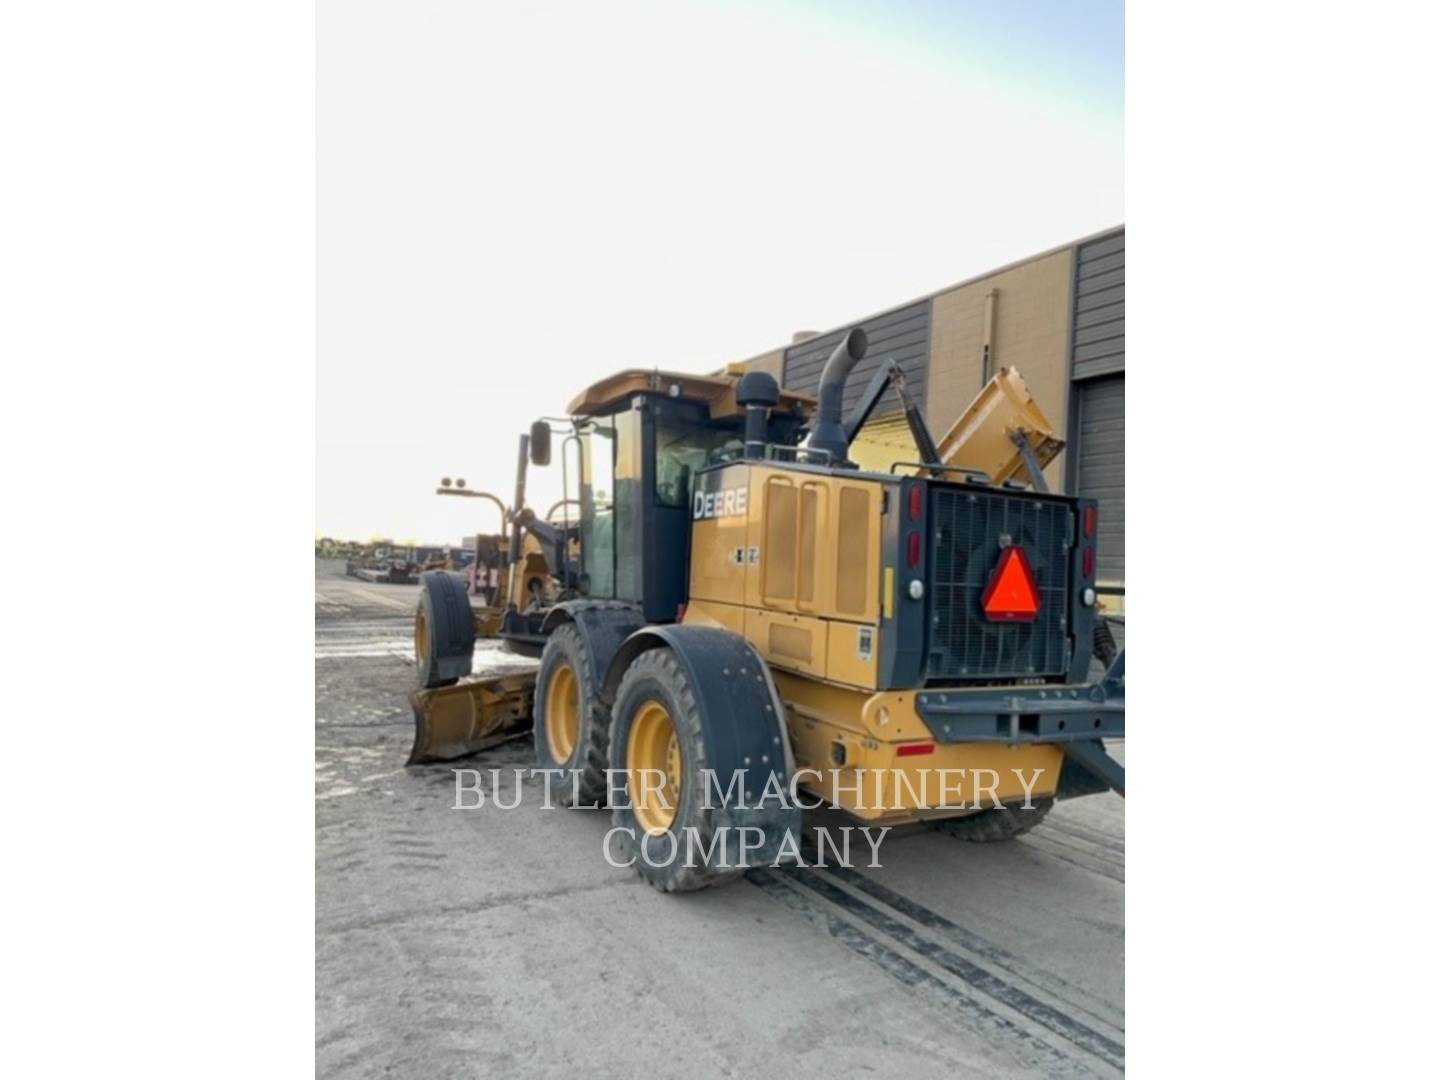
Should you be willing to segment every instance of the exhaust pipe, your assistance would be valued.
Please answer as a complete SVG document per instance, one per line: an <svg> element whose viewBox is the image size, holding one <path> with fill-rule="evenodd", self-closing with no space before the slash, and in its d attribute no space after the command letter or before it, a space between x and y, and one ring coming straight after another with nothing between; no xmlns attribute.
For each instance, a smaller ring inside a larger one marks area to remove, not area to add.
<svg viewBox="0 0 1440 1080"><path fill-rule="evenodd" d="M805 444L808 449L828 451L836 462L845 462L849 444L843 426L843 394L846 381L854 367L865 355L868 348L868 339L863 329L857 327L850 330L831 354L822 372L818 389L818 404L814 426Z"/></svg>

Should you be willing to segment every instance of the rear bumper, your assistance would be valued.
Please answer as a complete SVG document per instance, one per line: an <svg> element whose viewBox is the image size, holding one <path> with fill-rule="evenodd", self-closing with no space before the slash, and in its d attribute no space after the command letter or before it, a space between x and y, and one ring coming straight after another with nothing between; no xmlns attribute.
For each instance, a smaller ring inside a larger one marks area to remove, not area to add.
<svg viewBox="0 0 1440 1080"><path fill-rule="evenodd" d="M1074 762L1123 795L1124 769L1104 752L1102 739L1124 739L1124 651L1099 681L1082 685L1022 686L998 688L950 688L922 691L915 695L915 710L938 743L990 742L1012 745L1047 743L1060 745Z"/></svg>
<svg viewBox="0 0 1440 1080"><path fill-rule="evenodd" d="M916 711L938 742L1062 743L1074 741L1124 737L1124 655L1123 651L1100 681L1078 686L1022 686L998 688L951 688L922 691L915 695Z"/></svg>

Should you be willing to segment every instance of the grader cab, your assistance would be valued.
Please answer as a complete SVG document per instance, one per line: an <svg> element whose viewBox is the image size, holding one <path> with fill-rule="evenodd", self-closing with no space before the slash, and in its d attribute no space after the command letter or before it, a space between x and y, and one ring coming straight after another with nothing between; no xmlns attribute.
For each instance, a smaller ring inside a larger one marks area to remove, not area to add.
<svg viewBox="0 0 1440 1080"><path fill-rule="evenodd" d="M474 754L533 724L537 766L553 771L562 803L607 806L641 876L669 892L709 886L799 847L799 792L874 825L933 820L968 840L1006 839L1033 827L1056 799L1123 788L1123 772L1103 744L1124 735L1124 659L1099 649L1108 636L1095 607L1096 503L1047 491L1042 470L1062 446L1012 368L1001 371L939 443L932 438L893 364L883 365L847 414L843 407L846 379L867 350L863 331L850 331L823 369L817 399L783 391L762 371L709 377L629 370L599 382L570 403L568 422L542 421L522 438L514 506L501 509L510 528L510 578L499 606L474 610L457 578L427 573L416 618L415 763ZM905 409L917 452L883 472L857 468L848 454L876 402L893 387ZM549 464L557 432L566 484L575 483L575 513L543 521L524 507L526 466ZM538 673L471 678L476 635L498 636L512 650L540 654ZM651 859L649 849L683 839L692 858ZM548 586L531 589L536 547L544 553Z"/></svg>

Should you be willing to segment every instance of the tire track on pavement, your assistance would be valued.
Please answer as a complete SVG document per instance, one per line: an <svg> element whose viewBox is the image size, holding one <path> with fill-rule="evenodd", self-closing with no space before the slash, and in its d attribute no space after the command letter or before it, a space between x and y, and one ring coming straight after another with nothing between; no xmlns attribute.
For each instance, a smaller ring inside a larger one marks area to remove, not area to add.
<svg viewBox="0 0 1440 1080"><path fill-rule="evenodd" d="M1016 981L1011 981L908 927L872 892L868 899L826 880L834 868L767 869L750 870L747 879L849 948L907 986L922 992L937 1004L963 1012L969 1020L996 1034L1034 1065L1053 1075L1092 1075L1097 1072L1124 1071L1124 1047L1118 1039L1036 996ZM934 927L945 926L961 931L957 925L850 870L840 877L850 883L861 879L902 903L893 912L914 912ZM916 961L912 956L940 968L949 978L941 978ZM1032 1024L1065 1044L1058 1047L1032 1030ZM1001 951L985 942L980 948L993 958ZM963 930L973 941L978 935Z"/></svg>

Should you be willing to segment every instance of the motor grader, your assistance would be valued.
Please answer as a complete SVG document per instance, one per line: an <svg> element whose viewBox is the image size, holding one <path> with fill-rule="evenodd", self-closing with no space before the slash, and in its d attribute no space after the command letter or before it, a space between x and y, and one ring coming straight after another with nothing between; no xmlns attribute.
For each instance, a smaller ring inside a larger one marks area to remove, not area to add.
<svg viewBox="0 0 1440 1080"><path fill-rule="evenodd" d="M1042 469L1063 446L1012 368L998 374L938 443L932 438L895 362L885 361L847 410L846 382L868 347L858 328L841 337L823 370L816 398L781 390L769 373L733 370L716 377L630 369L594 384L570 403L565 420L541 420L521 437L515 497L505 508L510 571L495 605L474 608L458 578L425 574L416 619L416 736L410 763L453 759L484 750L533 724L537 767L553 771L562 804L610 806L623 848L646 881L667 891L686 891L725 881L796 846L802 820L797 802L763 797L784 788L837 806L868 826L928 821L969 840L1006 840L1034 826L1057 799L1123 788L1123 770L1103 744L1124 735L1124 655L1091 673L1097 649L1096 502L1048 491ZM859 468L849 452L878 402L891 390L901 399L917 452L883 471ZM575 513L541 519L525 507L526 467L549 465L557 433L567 498L575 492ZM471 677L476 636L497 637L513 650L540 656L538 672ZM701 837L700 859L649 859L653 840ZM738 828L754 839L737 849L714 839Z"/></svg>

